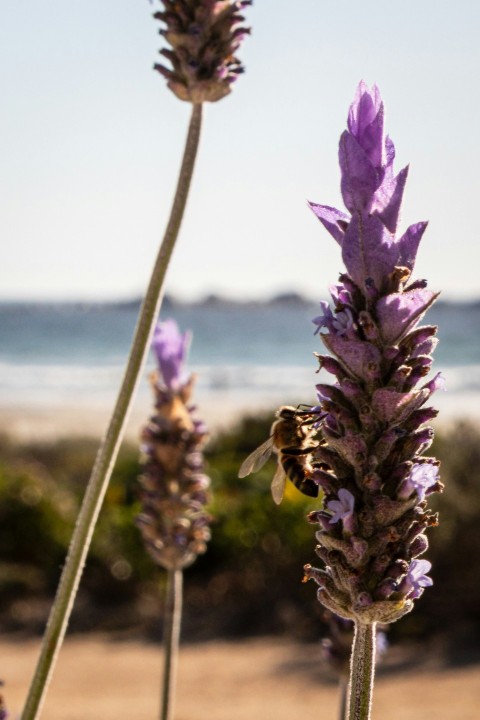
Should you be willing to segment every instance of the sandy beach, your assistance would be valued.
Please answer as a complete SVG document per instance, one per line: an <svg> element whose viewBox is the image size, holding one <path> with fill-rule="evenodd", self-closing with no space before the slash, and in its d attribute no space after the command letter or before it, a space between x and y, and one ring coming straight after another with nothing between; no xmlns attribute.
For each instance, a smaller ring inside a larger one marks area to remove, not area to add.
<svg viewBox="0 0 480 720"><path fill-rule="evenodd" d="M180 660L176 720L291 720L298 717L337 720L337 685L321 678L319 671L318 646L296 644L287 640L266 638L233 643L218 641L182 647ZM158 716L159 672L161 665L161 648L135 641L115 642L100 636L69 639L63 649L42 716L51 720L118 720L122 718L149 720ZM378 674L374 697L373 720L477 720L480 703L480 665L449 669L436 666L437 661L430 660L426 665L394 673L389 671ZM13 718L19 713L38 652L38 642L3 639L0 643L2 674L5 683L4 694Z"/></svg>

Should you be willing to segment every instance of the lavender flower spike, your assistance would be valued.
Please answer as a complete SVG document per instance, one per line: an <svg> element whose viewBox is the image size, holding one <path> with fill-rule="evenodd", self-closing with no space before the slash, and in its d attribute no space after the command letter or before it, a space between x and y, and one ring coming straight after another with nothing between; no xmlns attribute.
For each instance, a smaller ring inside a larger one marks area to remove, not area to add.
<svg viewBox="0 0 480 720"><path fill-rule="evenodd" d="M235 54L243 39L251 31L240 24L245 20L240 11L251 4L251 0L161 0L164 10L155 13L154 17L164 23L166 27L160 31L172 48L159 51L170 62L171 68L159 63L153 67L167 79L168 86L179 99L197 104L207 101L212 102L217 101L230 93L232 85L244 69Z"/></svg>
<svg viewBox="0 0 480 720"><path fill-rule="evenodd" d="M342 197L348 212L310 202L313 212L340 246L346 270L331 289L332 303L322 303L322 315L313 321L330 356L320 356L322 365L337 378L335 386L317 385L319 406L311 411L317 414L320 440L311 462L322 464L323 507L309 519L319 524L317 553L324 562L324 569L306 568L306 576L318 582L318 599L331 611L344 618L354 620L361 635L367 626L395 621L413 608L413 603L432 582L427 575L431 563L417 558L429 547L424 531L438 522L427 508L428 495L441 490L436 459L422 456L431 443L434 431L426 425L437 413L430 407L424 407L435 390L442 388L444 379L438 374L426 382L432 363L431 353L436 344L436 327L419 327L419 321L437 297L423 280L412 280L417 249L427 223L414 223L402 235L397 230L408 168L394 172L395 145L384 133L384 106L377 86L370 89L361 81L349 112L347 129L341 134L339 152Z"/></svg>
<svg viewBox="0 0 480 720"><path fill-rule="evenodd" d="M183 368L190 335L186 333L182 335L173 319L157 324L152 344L160 370L151 377L155 398L155 412L142 433L142 446L144 457L143 475L139 478L142 507L137 522L148 552L157 563L167 569L174 570L181 569L191 564L197 556L206 551L206 544L210 537L209 517L204 508L208 498L207 492L210 482L203 470L202 448L207 438L207 432L203 423L194 418L188 404L192 393L194 377L185 373Z"/></svg>

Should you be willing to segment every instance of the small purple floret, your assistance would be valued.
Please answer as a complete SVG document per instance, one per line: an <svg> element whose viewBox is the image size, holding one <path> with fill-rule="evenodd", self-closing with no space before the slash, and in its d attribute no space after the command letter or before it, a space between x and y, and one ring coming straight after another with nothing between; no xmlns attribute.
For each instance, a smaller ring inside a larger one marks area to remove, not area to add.
<svg viewBox="0 0 480 720"><path fill-rule="evenodd" d="M423 592L423 588L428 587L433 585L433 580L426 574L431 570L432 564L428 561L423 559L419 560L415 559L411 563L407 574L400 584L400 588L402 592L408 593L409 597L413 599L419 598Z"/></svg>
<svg viewBox="0 0 480 720"><path fill-rule="evenodd" d="M329 305L327 301L321 301L320 303L322 314L314 318L312 321L317 327L314 334L316 334L320 332L322 328L329 328L333 325L334 317Z"/></svg>
<svg viewBox="0 0 480 720"><path fill-rule="evenodd" d="M423 388L429 391L430 395L438 390L446 391L446 380L442 373L438 372L433 378L432 380L424 385Z"/></svg>
<svg viewBox="0 0 480 720"><path fill-rule="evenodd" d="M348 530L353 516L354 511L355 499L352 493L348 490L342 487L338 492L338 500L332 500L327 503L327 507L333 514L330 520L330 524L334 524L341 520L343 521L345 530Z"/></svg>
<svg viewBox="0 0 480 720"><path fill-rule="evenodd" d="M438 466L427 463L418 463L413 465L411 472L403 482L399 490L399 498L408 498L415 491L420 502L424 500L427 493L428 489L436 485L439 481L439 471Z"/></svg>
<svg viewBox="0 0 480 720"><path fill-rule="evenodd" d="M170 319L157 324L152 341L152 348L155 354L163 381L166 386L169 390L177 389L180 384L184 381L183 364L186 358L187 353L191 338L190 332L180 333L177 325L174 320Z"/></svg>

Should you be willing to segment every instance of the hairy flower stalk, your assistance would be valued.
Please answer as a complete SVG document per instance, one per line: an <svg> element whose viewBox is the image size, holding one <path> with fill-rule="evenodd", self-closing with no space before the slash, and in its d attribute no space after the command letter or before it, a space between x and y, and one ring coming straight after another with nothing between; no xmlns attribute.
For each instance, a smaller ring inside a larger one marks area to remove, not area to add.
<svg viewBox="0 0 480 720"><path fill-rule="evenodd" d="M319 525L317 554L325 562L322 570L307 566L305 575L319 583L318 599L338 616L355 621L356 631L351 681L350 720L369 718L375 624L394 622L412 609L414 601L432 581L428 575L431 563L419 558L428 547L425 529L438 523L427 507L427 496L441 489L437 459L423 455L431 443L433 432L428 424L438 413L427 404L434 391L444 386L440 373L426 381L432 362L431 354L436 344L436 326L419 326L419 321L438 295L428 289L426 281L412 279L417 249L427 223L417 222L398 237L397 228L408 168L393 174L395 151L392 140L384 135L384 107L377 87L370 90L361 81L348 116L348 128L340 137L341 192L348 214L331 207L310 203L311 209L340 246L346 271L331 289L332 304L322 303L322 314L314 321L329 355L318 355L320 365L336 377L335 385L318 384L318 424L321 441L314 453L315 478L324 493L322 508L310 514L309 521Z"/></svg>
<svg viewBox="0 0 480 720"><path fill-rule="evenodd" d="M204 553L210 536L209 517L204 508L208 500L209 478L204 474L202 449L208 435L204 424L194 417L193 409L189 405L195 377L182 372L189 340L188 333L181 335L174 321L169 320L158 324L152 342L159 369L151 378L155 399L155 412L142 432L143 472L139 479L141 508L137 521L146 549L156 563L167 570L167 583L164 624L164 638L165 658L162 699L161 720L170 720L173 716L173 709L181 616L182 570L193 562L199 554Z"/></svg>
<svg viewBox="0 0 480 720"><path fill-rule="evenodd" d="M161 0L164 9L153 15L166 26L159 31L170 45L172 49L163 49L159 52L171 63L171 68L159 63L153 67L167 79L168 86L181 100L197 103L217 101L230 93L232 84L244 70L242 65L235 54L242 40L250 30L240 25L244 20L241 11L247 6L252 4L252 0L239 0L232 2L228 0Z"/></svg>
<svg viewBox="0 0 480 720"><path fill-rule="evenodd" d="M322 617L328 629L328 634L321 641L323 659L326 665L334 675L338 677L340 694L339 713L339 720L346 720L348 682L350 669L351 653L355 627L353 621L342 618L328 610L325 610ZM375 664L377 665L386 651L388 646L384 630L376 626L376 639Z"/></svg>
<svg viewBox="0 0 480 720"><path fill-rule="evenodd" d="M98 451L82 504L43 639L40 655L20 720L35 720L39 715L65 633L98 517L123 437L133 398L148 350L155 322L160 310L166 274L179 232L186 205L198 150L202 121L202 104L204 100L217 100L228 93L238 61L233 62L231 55L247 31L240 32L236 24L242 18L235 12L248 3L212 2L188 2L177 0L170 3L165 2L165 14L168 18L169 40L178 46L178 58L185 58L185 52L175 35L175 23L182 23L196 5L204 9L195 16L198 34L202 39L207 59L212 51L215 58L211 66L211 74L206 78L204 65L193 83L186 83L190 94L181 98L192 102L191 116L179 175L168 222L140 311L124 375L106 432ZM178 87L181 77L174 74L168 83L179 97ZM224 82L223 92L212 90L216 71L218 87ZM213 82L201 92L202 82L207 79ZM230 21L231 34L227 43L226 27ZM219 29L222 39L219 43Z"/></svg>

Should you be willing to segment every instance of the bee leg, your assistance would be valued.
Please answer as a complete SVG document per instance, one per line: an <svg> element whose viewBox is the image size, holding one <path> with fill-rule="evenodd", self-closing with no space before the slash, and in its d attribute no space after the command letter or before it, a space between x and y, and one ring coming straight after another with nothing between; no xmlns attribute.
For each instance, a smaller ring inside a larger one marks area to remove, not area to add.
<svg viewBox="0 0 480 720"><path fill-rule="evenodd" d="M311 454L313 448L310 446L304 448L292 447L287 447L282 449L283 455L293 456L306 455Z"/></svg>

